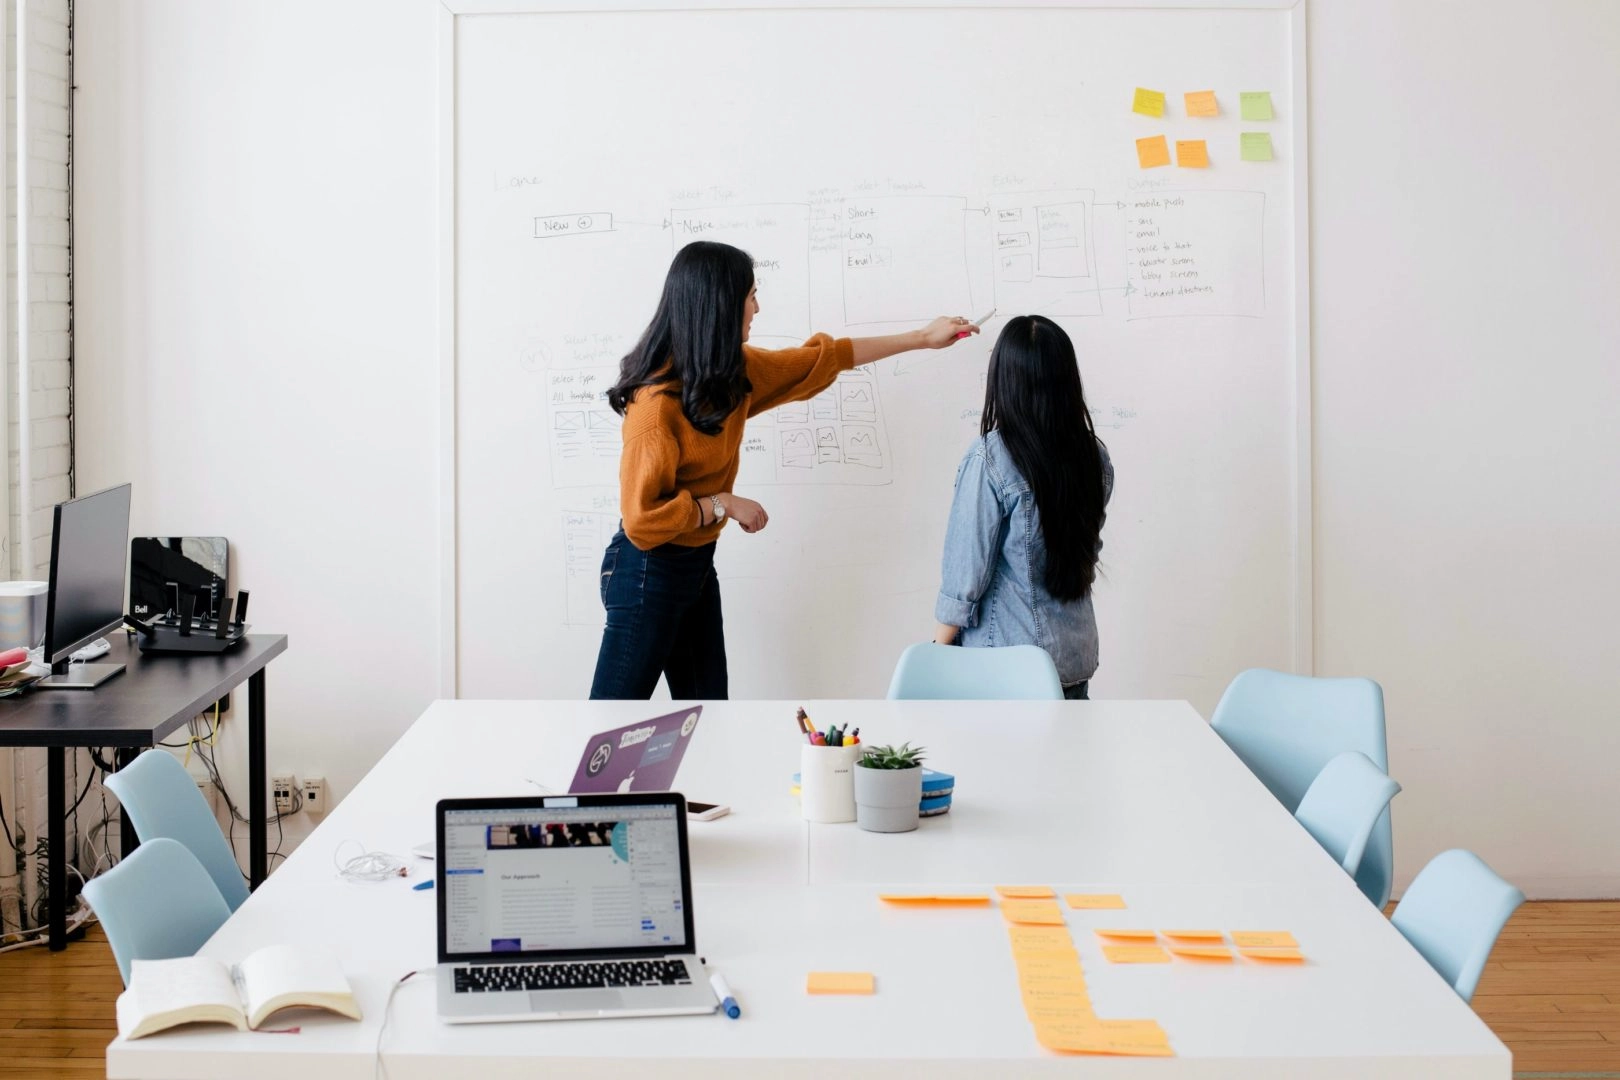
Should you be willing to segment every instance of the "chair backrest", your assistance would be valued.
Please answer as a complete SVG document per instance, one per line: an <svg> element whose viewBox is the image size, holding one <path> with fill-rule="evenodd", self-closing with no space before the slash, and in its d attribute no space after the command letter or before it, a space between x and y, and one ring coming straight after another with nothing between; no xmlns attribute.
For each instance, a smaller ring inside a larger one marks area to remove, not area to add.
<svg viewBox="0 0 1620 1080"><path fill-rule="evenodd" d="M1295 812L1295 817L1318 842L1354 877L1374 826L1401 787L1360 751L1346 751L1330 760L1307 790Z"/></svg>
<svg viewBox="0 0 1620 1080"><path fill-rule="evenodd" d="M920 643L906 649L895 668L888 693L888 699L961 700L1063 700L1063 688L1051 656L1039 646L967 647Z"/></svg>
<svg viewBox="0 0 1620 1080"><path fill-rule="evenodd" d="M167 836L185 845L213 879L218 892L233 912L248 897L248 890L235 857L193 779L173 756L155 747L144 752L125 767L105 778L105 786L112 790L143 842Z"/></svg>
<svg viewBox="0 0 1620 1080"><path fill-rule="evenodd" d="M129 982L131 963L137 959L167 959L193 955L231 914L206 870L181 843L164 837L145 842L110 870L88 881L83 891L107 935L126 986Z"/></svg>
<svg viewBox="0 0 1620 1080"><path fill-rule="evenodd" d="M1493 946L1506 921L1525 899L1521 891L1495 874L1479 857L1465 850L1455 849L1438 854L1420 873L1400 899L1391 920L1395 926L1466 1002L1470 1001Z"/></svg>
<svg viewBox="0 0 1620 1080"><path fill-rule="evenodd" d="M1383 695L1378 683L1362 678L1314 678L1254 668L1239 674L1226 689L1209 722L1219 735L1291 813L1296 810L1306 790L1329 760L1345 750L1358 750L1382 770L1388 771ZM1375 825L1355 877L1359 888L1380 909L1388 902L1393 876L1393 847L1390 817L1387 808Z"/></svg>

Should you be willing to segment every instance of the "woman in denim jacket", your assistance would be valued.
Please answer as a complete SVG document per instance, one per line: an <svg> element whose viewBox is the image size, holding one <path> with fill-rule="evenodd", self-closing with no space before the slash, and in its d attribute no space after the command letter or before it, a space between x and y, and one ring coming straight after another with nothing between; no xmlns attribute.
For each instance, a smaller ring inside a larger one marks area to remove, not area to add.
<svg viewBox="0 0 1620 1080"><path fill-rule="evenodd" d="M1005 327L990 356L980 437L969 449L960 466L945 539L941 588L936 607L936 642L969 646L1039 645L1052 656L1068 699L1085 699L1098 663L1098 636L1091 594L1102 544L1100 534L1115 475L1107 450L1097 437L1084 398L1074 347L1065 332L1047 317L1019 315Z"/></svg>

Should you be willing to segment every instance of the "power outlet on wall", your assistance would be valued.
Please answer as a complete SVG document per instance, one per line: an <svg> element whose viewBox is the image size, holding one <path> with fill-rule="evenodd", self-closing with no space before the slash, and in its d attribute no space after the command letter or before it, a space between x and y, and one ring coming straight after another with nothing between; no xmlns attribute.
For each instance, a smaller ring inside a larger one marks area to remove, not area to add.
<svg viewBox="0 0 1620 1080"><path fill-rule="evenodd" d="M302 810L312 814L319 814L326 812L328 796L327 781L323 778L306 778L302 784Z"/></svg>
<svg viewBox="0 0 1620 1080"><path fill-rule="evenodd" d="M273 798L273 808L275 813L280 814L291 813L293 809L296 780L292 774L278 774L271 777L271 790Z"/></svg>

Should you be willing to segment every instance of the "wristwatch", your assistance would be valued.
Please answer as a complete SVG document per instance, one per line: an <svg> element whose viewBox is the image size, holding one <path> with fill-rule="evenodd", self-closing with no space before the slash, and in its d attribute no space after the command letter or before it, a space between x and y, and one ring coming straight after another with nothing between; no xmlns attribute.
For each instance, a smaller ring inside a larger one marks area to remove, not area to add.
<svg viewBox="0 0 1620 1080"><path fill-rule="evenodd" d="M726 516L726 511L718 495L709 496L714 513L714 517L716 522L722 521Z"/></svg>

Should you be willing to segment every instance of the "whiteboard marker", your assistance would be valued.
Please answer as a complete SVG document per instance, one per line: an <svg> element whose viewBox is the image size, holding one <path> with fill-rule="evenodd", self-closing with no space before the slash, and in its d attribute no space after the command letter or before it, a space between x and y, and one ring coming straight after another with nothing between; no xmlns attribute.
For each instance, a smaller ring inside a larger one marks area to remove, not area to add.
<svg viewBox="0 0 1620 1080"><path fill-rule="evenodd" d="M974 329L982 328L984 323L995 314L997 309L993 308L976 321L971 324ZM963 330L956 335L958 339L966 337L970 335L971 331Z"/></svg>

